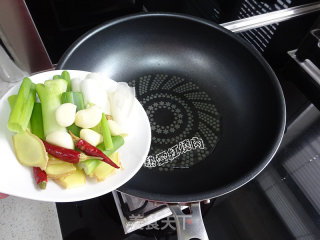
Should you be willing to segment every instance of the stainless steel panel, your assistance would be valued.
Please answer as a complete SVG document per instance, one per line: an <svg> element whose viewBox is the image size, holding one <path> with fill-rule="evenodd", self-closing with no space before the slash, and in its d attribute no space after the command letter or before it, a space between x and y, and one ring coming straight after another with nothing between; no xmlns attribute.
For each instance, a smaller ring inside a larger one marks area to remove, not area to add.
<svg viewBox="0 0 320 240"><path fill-rule="evenodd" d="M25 3L23 0L0 0L0 36L16 63L23 69L32 73L42 71L53 67L50 59L33 21L31 16Z"/></svg>

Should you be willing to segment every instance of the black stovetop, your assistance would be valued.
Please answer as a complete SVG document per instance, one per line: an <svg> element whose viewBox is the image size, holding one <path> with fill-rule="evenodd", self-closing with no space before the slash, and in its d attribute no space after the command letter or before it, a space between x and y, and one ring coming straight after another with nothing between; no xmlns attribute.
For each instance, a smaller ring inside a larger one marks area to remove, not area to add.
<svg viewBox="0 0 320 240"><path fill-rule="evenodd" d="M202 208L204 222L210 239L236 239L260 239L263 234L268 233L268 239L291 239L291 235L287 230L255 181L253 181L240 189L218 200L212 205ZM149 229L151 230L138 230L125 236L113 198L112 194L107 194L103 196L89 200L71 203L57 203L57 207L63 239L68 240L90 239L94 240L111 239L113 240L122 239L130 240L135 239L144 240L142 239L171 240L177 239L175 232L170 227L163 230ZM262 229L261 225L261 216L263 216L263 221L266 223ZM247 232L247 229L254 226L255 231ZM249 236L254 236L257 238L249 238Z"/></svg>

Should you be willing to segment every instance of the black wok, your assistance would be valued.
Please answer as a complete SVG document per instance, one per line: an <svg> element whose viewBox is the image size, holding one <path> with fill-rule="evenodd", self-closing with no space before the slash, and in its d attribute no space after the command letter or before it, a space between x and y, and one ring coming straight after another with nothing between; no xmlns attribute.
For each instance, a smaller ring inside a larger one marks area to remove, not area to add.
<svg viewBox="0 0 320 240"><path fill-rule="evenodd" d="M281 88L275 75L264 59L250 46L234 34L211 22L188 16L172 14L142 14L122 18L102 25L84 35L70 47L58 64L58 69L72 69L107 72L115 81L125 81L136 87L137 97L145 108L151 121L152 133L152 145L148 161L149 167L144 167L127 183L118 190L122 192L147 199L165 202L192 202L217 197L238 188L252 179L265 168L275 153L282 139L285 123L285 105ZM184 140L190 140L180 144Z"/></svg>

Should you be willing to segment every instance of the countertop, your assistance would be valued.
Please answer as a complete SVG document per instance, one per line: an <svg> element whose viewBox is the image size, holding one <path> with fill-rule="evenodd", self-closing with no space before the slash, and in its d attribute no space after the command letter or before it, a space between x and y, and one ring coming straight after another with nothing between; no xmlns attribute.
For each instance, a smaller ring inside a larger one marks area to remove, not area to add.
<svg viewBox="0 0 320 240"><path fill-rule="evenodd" d="M3 240L17 240L15 239L34 240L42 239L51 240L58 240L62 239L58 217L55 203L43 202L31 200L11 196L0 200L0 239Z"/></svg>

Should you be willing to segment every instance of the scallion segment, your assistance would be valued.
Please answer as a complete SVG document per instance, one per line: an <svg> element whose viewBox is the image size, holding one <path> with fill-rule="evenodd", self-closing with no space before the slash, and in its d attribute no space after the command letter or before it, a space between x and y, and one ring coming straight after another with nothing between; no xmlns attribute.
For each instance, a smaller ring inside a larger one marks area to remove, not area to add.
<svg viewBox="0 0 320 240"><path fill-rule="evenodd" d="M16 132L18 133L23 132L27 129L31 116L33 109L36 96L35 86L29 78L24 78L15 101L14 106L10 114L9 120L7 126L10 131Z"/></svg>
<svg viewBox="0 0 320 240"><path fill-rule="evenodd" d="M8 100L11 111L12 110L16 102L18 96L16 95L12 95L8 97Z"/></svg>
<svg viewBox="0 0 320 240"><path fill-rule="evenodd" d="M43 125L42 110L41 103L37 102L34 105L33 111L32 113L30 123L31 121L31 132L37 136L42 139L45 139L44 134Z"/></svg>
<svg viewBox="0 0 320 240"><path fill-rule="evenodd" d="M58 125L55 116L57 108L61 105L61 94L66 91L67 87L67 82L61 78L56 80L48 80L43 84L36 84L36 90L40 100L42 108L43 125L44 131L44 135L46 136L52 132L57 131L65 131L65 128Z"/></svg>
<svg viewBox="0 0 320 240"><path fill-rule="evenodd" d="M71 82L70 75L67 71L63 71L61 75L62 78L66 80L68 84L67 89L68 93L70 91L72 91Z"/></svg>
<svg viewBox="0 0 320 240"><path fill-rule="evenodd" d="M107 156L109 157L115 152L124 144L124 140L122 136L113 136L112 139L113 144L113 148L109 150L105 150L104 145L104 143L99 144L97 147L99 149ZM89 175L100 165L101 161L99 160L94 159L91 159L78 163L79 168L84 170L87 176L88 175Z"/></svg>
<svg viewBox="0 0 320 240"><path fill-rule="evenodd" d="M101 124L101 132L102 130L103 140L104 146L106 150L109 150L113 148L113 145L110 131L109 127L108 122L104 113L102 113Z"/></svg>

